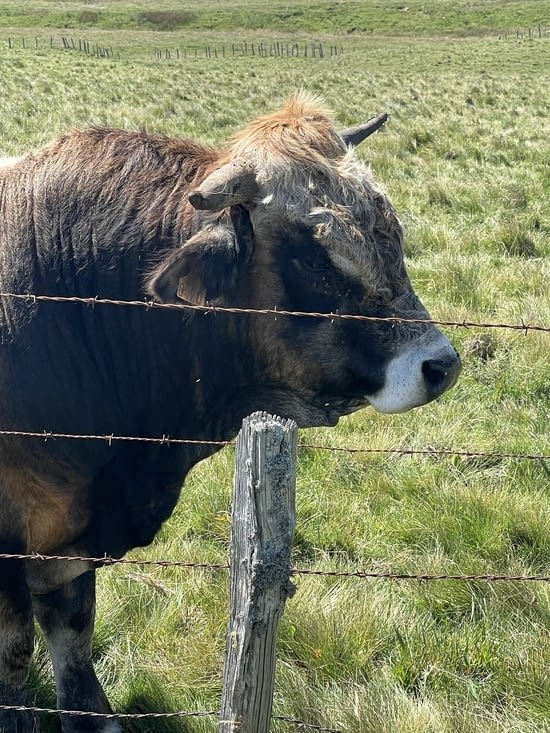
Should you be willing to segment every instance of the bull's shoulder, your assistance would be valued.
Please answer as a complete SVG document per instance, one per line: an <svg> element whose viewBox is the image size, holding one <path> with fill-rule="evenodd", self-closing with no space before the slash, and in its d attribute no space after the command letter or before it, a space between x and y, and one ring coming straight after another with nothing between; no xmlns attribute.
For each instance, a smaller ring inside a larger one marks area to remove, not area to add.
<svg viewBox="0 0 550 733"><path fill-rule="evenodd" d="M10 189L17 198L32 189L35 201L46 195L50 204L44 206L44 210L60 206L61 202L96 202L99 197L105 202L99 207L94 203L93 210L114 211L129 198L149 202L172 190L184 191L207 171L220 154L192 141L146 132L104 127L92 127L65 133L43 147L32 150L14 163L8 163L6 168L0 167L0 179L10 179ZM8 175L15 165L18 176Z"/></svg>
<svg viewBox="0 0 550 733"><path fill-rule="evenodd" d="M172 231L175 226L187 226L181 213L181 203L190 187L216 159L217 153L192 141L144 132L104 127L92 127L66 133L43 147L30 151L14 165L0 170L0 242L9 242L15 258L21 259L16 253L32 245L44 260L40 265L41 272L61 270L59 258L82 256L86 262L74 262L74 270L91 266L98 246L110 259L128 246L156 246L160 226ZM109 261L103 268L113 266ZM33 239L27 235L32 230ZM17 175L10 174L16 169Z"/></svg>
<svg viewBox="0 0 550 733"><path fill-rule="evenodd" d="M93 126L85 129L72 131L61 136L44 147L30 154L29 158L34 164L51 165L58 161L80 163L91 161L101 164L98 171L107 170L112 171L118 163L152 169L162 167L170 169L177 166L186 168L209 163L217 157L217 153L206 147L187 139L170 137L166 135L109 127Z"/></svg>

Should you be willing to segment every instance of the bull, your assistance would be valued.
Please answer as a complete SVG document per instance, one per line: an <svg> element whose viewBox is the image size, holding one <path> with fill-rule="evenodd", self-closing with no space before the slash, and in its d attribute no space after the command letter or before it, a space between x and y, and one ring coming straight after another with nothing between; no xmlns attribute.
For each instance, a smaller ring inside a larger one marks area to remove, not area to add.
<svg viewBox="0 0 550 733"><path fill-rule="evenodd" d="M353 149L383 120L338 132L320 101L302 92L276 112L257 118L218 152L190 141L139 132L98 128L72 132L18 159L5 160L0 168L0 390L0 554L38 553L80 557L122 556L128 549L149 544L176 504L185 477L191 467L219 448L207 442L232 439L247 414L262 409L296 420L300 427L335 425L341 417L369 405L382 412L396 413L430 402L456 382L461 362L447 338L436 329L411 286L403 261L403 233L394 208ZM88 561L33 561L16 558L0 559L0 704L22 706L33 646L33 616L40 623L52 658L59 709L112 712L93 669L91 647L95 602L95 566ZM193 439L199 443L171 445L126 441L38 440L12 433L39 430L61 434L167 436ZM90 305L55 301L55 297L91 298L219 307L211 311ZM63 731L117 732L120 725L112 720L63 716ZM36 724L28 712L0 711L0 731L26 733ZM398 323L308 316L317 312L407 319ZM301 311L303 317L246 314L222 310L226 308ZM10 297L9 293L48 295L48 302Z"/></svg>

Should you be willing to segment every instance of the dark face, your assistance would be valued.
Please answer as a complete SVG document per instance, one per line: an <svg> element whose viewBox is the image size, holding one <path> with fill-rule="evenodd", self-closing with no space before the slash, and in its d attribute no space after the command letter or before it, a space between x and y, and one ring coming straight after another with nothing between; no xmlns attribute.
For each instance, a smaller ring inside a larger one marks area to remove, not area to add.
<svg viewBox="0 0 550 733"><path fill-rule="evenodd" d="M446 338L431 324L391 324L374 321L333 318L279 316L267 322L265 317L251 326L256 357L262 356L266 378L274 383L285 385L316 406L325 410L329 421L369 404L383 412L401 412L434 399L456 381L460 363L455 351ZM381 196L375 217L379 224L366 233L353 224L352 240L358 254L353 258L353 248L340 245L336 238L346 228L334 226L328 230L283 221L268 231L261 219L256 227L256 241L249 288L250 306L306 313L347 314L383 318L396 317L425 320L429 315L414 293L404 267L400 226L386 199ZM253 228L255 215L253 210L250 216Z"/></svg>
<svg viewBox="0 0 550 733"><path fill-rule="evenodd" d="M313 314L309 316L247 316L244 344L236 344L236 349L246 349L255 375L254 389L276 390L301 405L298 421L301 427L336 423L339 417L370 404L380 412L399 413L433 400L456 382L461 362L447 338L426 321L428 314L413 291L403 263L401 226L384 196L379 198L368 227L349 219L328 221L326 210L313 217L313 225L292 221L259 207L234 207L231 215L204 222L204 228L157 271L151 289L160 300L173 300L176 290L180 300L218 306L280 310ZM422 323L382 323L377 321L338 318L343 314L382 318L418 319ZM312 407L311 416L304 417L304 404ZM286 410L288 416L298 415L298 407ZM335 319L312 315L334 313Z"/></svg>
<svg viewBox="0 0 550 733"><path fill-rule="evenodd" d="M381 412L401 412L431 401L455 383L461 363L449 340L427 321L430 316L415 295L404 267L401 227L391 203L371 178L370 172L338 135L322 112L299 99L294 107L256 122L235 144L234 158L221 164L190 194L189 201L198 209L208 212L199 232L176 255L151 286L154 293L163 300L177 289L179 298L190 302L300 312L311 316L248 316L244 345L254 374L254 387L288 395L290 403L312 406L311 417L299 420L300 425L334 424L338 417L370 404ZM416 319L421 323L386 323L338 318L344 314L370 317ZM335 318L319 318L315 313L335 314ZM287 416L298 415L298 408L286 411Z"/></svg>

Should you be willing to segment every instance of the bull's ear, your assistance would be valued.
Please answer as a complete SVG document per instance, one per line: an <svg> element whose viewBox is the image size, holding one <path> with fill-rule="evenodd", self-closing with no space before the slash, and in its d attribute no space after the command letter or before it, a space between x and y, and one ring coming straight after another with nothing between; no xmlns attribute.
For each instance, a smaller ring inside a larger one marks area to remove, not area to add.
<svg viewBox="0 0 550 733"><path fill-rule="evenodd" d="M150 282L149 288L155 298L164 303L172 303L185 302L198 305L222 303L224 294L230 292L237 284L235 236L228 226L217 225L198 233L184 245L174 252L157 269Z"/></svg>
<svg viewBox="0 0 550 733"><path fill-rule="evenodd" d="M179 303L184 302L197 305L235 305L242 267L251 256L253 237L248 213L241 207L233 207L231 211L231 223L218 223L195 234L188 242L173 253L155 271L149 283L149 289L156 300L165 303Z"/></svg>

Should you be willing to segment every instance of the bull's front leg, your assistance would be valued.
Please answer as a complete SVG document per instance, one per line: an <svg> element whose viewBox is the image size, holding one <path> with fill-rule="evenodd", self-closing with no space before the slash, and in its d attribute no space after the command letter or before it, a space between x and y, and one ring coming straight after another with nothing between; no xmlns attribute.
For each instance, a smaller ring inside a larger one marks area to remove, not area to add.
<svg viewBox="0 0 550 733"><path fill-rule="evenodd" d="M31 596L26 583L25 569L23 561L15 559L1 559L0 564L0 706L23 706L28 705L26 685L34 643L34 635ZM2 710L0 707L0 733L31 733L39 728L34 717L31 713ZM15 538L7 539L5 527L0 540L0 552L4 554L21 554L25 552L24 544Z"/></svg>
<svg viewBox="0 0 550 733"><path fill-rule="evenodd" d="M34 612L44 633L52 660L56 684L58 709L72 710L108 713L112 711L105 694L96 676L92 663L92 638L95 615L95 570L90 570L53 592L33 595ZM117 721L103 718L61 715L63 733L120 733L121 729Z"/></svg>

